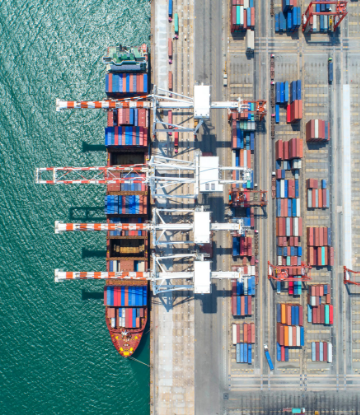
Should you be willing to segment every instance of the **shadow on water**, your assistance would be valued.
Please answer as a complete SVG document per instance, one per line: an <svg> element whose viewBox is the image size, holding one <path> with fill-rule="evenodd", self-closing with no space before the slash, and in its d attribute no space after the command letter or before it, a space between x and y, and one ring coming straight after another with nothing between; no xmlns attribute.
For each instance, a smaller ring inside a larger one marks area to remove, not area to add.
<svg viewBox="0 0 360 415"><path fill-rule="evenodd" d="M97 144L89 144L83 141L82 144L82 152L104 152L106 151L106 147L105 145Z"/></svg>
<svg viewBox="0 0 360 415"><path fill-rule="evenodd" d="M104 295L103 291L99 292L100 291L88 291L84 289L82 289L81 292L81 299L82 301L93 300L99 300L103 301Z"/></svg>
<svg viewBox="0 0 360 415"><path fill-rule="evenodd" d="M106 254L108 252L105 250L89 250L85 248L82 248L82 258L90 258L94 257L99 258L106 258Z"/></svg>
<svg viewBox="0 0 360 415"><path fill-rule="evenodd" d="M149 317L144 331L143 336L138 347L135 352L134 351L133 357L142 361L143 356L141 356L143 352L150 348L150 344L148 340L148 339L150 335L150 320Z"/></svg>
<svg viewBox="0 0 360 415"><path fill-rule="evenodd" d="M69 219L72 220L85 220L89 221L94 220L92 221L99 220L105 220L106 218L103 207L73 207L69 208Z"/></svg>

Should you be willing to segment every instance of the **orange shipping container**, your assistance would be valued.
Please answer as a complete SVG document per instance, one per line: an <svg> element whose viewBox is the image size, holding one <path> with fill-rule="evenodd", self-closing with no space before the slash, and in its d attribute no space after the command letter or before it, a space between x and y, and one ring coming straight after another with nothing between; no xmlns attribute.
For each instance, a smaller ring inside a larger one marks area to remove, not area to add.
<svg viewBox="0 0 360 415"><path fill-rule="evenodd" d="M291 325L291 306L292 305L288 304L286 306L286 323L287 325Z"/></svg>
<svg viewBox="0 0 360 415"><path fill-rule="evenodd" d="M286 306L285 304L281 304L281 322L282 324L286 324Z"/></svg>
<svg viewBox="0 0 360 415"><path fill-rule="evenodd" d="M285 346L289 346L289 340L288 342L289 336L289 326L284 326L284 344Z"/></svg>
<svg viewBox="0 0 360 415"><path fill-rule="evenodd" d="M172 57L173 53L173 43L171 38L169 38L168 41L168 53L169 57Z"/></svg>
<svg viewBox="0 0 360 415"><path fill-rule="evenodd" d="M244 343L247 343L248 341L248 331L247 326L248 326L245 322L243 325L243 337Z"/></svg>

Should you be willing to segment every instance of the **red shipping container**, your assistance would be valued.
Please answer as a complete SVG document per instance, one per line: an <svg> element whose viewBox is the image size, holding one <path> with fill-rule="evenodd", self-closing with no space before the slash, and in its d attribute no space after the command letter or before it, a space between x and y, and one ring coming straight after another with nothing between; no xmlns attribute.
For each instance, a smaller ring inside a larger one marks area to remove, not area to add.
<svg viewBox="0 0 360 415"><path fill-rule="evenodd" d="M247 12L246 7L243 11L243 20L244 24L243 25L243 29L246 30L248 28L247 23Z"/></svg>
<svg viewBox="0 0 360 415"><path fill-rule="evenodd" d="M291 306L290 304L286 304L286 323L287 325L291 325Z"/></svg>
<svg viewBox="0 0 360 415"><path fill-rule="evenodd" d="M286 117L287 123L291 123L291 106L289 105L287 105L286 110Z"/></svg>
<svg viewBox="0 0 360 415"><path fill-rule="evenodd" d="M329 264L328 253L328 249L325 249L325 264L323 265L328 265Z"/></svg>
<svg viewBox="0 0 360 415"><path fill-rule="evenodd" d="M280 325L280 345L284 345L285 339L285 329L284 325Z"/></svg>
<svg viewBox="0 0 360 415"><path fill-rule="evenodd" d="M172 90L173 88L173 75L172 71L169 71L168 76L168 86L169 90Z"/></svg>
<svg viewBox="0 0 360 415"><path fill-rule="evenodd" d="M282 160L284 159L283 154L283 142L282 140L278 140L275 144L275 149L276 157L277 161L278 159Z"/></svg>
<svg viewBox="0 0 360 415"><path fill-rule="evenodd" d="M322 265L322 255L321 248L320 246L316 248L317 252L317 265L320 266Z"/></svg>
<svg viewBox="0 0 360 415"><path fill-rule="evenodd" d="M251 26L254 27L255 25L255 7L252 7L251 10Z"/></svg>
<svg viewBox="0 0 360 415"><path fill-rule="evenodd" d="M285 361L285 346L281 346L281 361Z"/></svg>
<svg viewBox="0 0 360 415"><path fill-rule="evenodd" d="M299 235L297 236L302 237L302 232L303 228L302 217L299 217L298 220L298 233Z"/></svg>
<svg viewBox="0 0 360 415"><path fill-rule="evenodd" d="M323 285L319 285L318 288L318 296L322 297L324 294L324 289Z"/></svg>
<svg viewBox="0 0 360 415"><path fill-rule="evenodd" d="M333 305L330 304L329 307L329 324L332 325L333 325Z"/></svg>
<svg viewBox="0 0 360 415"><path fill-rule="evenodd" d="M241 307L241 316L244 316L245 314L245 305L244 298L242 295L240 298L241 305L240 309Z"/></svg>
<svg viewBox="0 0 360 415"><path fill-rule="evenodd" d="M323 361L326 362L327 362L328 354L328 344L327 342L323 342Z"/></svg>
<svg viewBox="0 0 360 415"><path fill-rule="evenodd" d="M323 227L320 227L318 228L319 232L319 245L321 248L324 244L323 233Z"/></svg>
<svg viewBox="0 0 360 415"><path fill-rule="evenodd" d="M240 324L237 324L236 327L236 339L237 343L240 343L241 342L240 337Z"/></svg>
<svg viewBox="0 0 360 415"><path fill-rule="evenodd" d="M330 139L330 122L328 122L328 134L327 141L331 140Z"/></svg>
<svg viewBox="0 0 360 415"><path fill-rule="evenodd" d="M250 296L248 296L248 315L252 315L252 297Z"/></svg>
<svg viewBox="0 0 360 415"><path fill-rule="evenodd" d="M320 240L319 233L319 227L314 227L314 246L318 247L319 245Z"/></svg>
<svg viewBox="0 0 360 415"><path fill-rule="evenodd" d="M299 308L299 325L302 326L303 326L303 306L300 305Z"/></svg>
<svg viewBox="0 0 360 415"><path fill-rule="evenodd" d="M325 306L326 305L322 304L320 306L320 320L321 324L324 324L325 322Z"/></svg>
<svg viewBox="0 0 360 415"><path fill-rule="evenodd" d="M172 57L173 53L173 45L172 38L168 38L168 54L170 58Z"/></svg>
<svg viewBox="0 0 360 415"><path fill-rule="evenodd" d="M108 80L109 92L113 92L112 85L112 75L113 77L112 73L109 73L108 76Z"/></svg>
<svg viewBox="0 0 360 415"><path fill-rule="evenodd" d="M292 345L295 346L296 346L297 342L297 333L296 326L292 326Z"/></svg>
<svg viewBox="0 0 360 415"><path fill-rule="evenodd" d="M312 307L312 322L313 324L317 324L317 307L315 306L316 307Z"/></svg>
<svg viewBox="0 0 360 415"><path fill-rule="evenodd" d="M299 100L298 103L298 120L301 120L303 117L303 113L302 100Z"/></svg>
<svg viewBox="0 0 360 415"><path fill-rule="evenodd" d="M245 322L243 325L243 342L246 343L248 342L248 333L247 326L248 326Z"/></svg>
<svg viewBox="0 0 360 415"><path fill-rule="evenodd" d="M289 158L289 143L288 141L284 141L283 144L283 154L284 160L288 160Z"/></svg>
<svg viewBox="0 0 360 415"><path fill-rule="evenodd" d="M238 315L236 313L236 296L234 296L231 298L232 308L232 315L234 316Z"/></svg>
<svg viewBox="0 0 360 415"><path fill-rule="evenodd" d="M318 342L315 343L316 347L316 361L320 361L320 343Z"/></svg>
<svg viewBox="0 0 360 415"><path fill-rule="evenodd" d="M255 323L251 323L250 326L251 324L251 343L253 343L254 345L255 341Z"/></svg>
<svg viewBox="0 0 360 415"><path fill-rule="evenodd" d="M307 245L310 246L314 246L314 228L312 227L307 227Z"/></svg>
<svg viewBox="0 0 360 415"><path fill-rule="evenodd" d="M247 343L250 344L251 342L251 326L249 322L247 325Z"/></svg>
<svg viewBox="0 0 360 415"><path fill-rule="evenodd" d="M236 149L237 147L237 132L236 128L232 128L232 149Z"/></svg>
<svg viewBox="0 0 360 415"><path fill-rule="evenodd" d="M308 250L308 261L310 265L315 265L314 262L314 249L313 247L309 247Z"/></svg>
<svg viewBox="0 0 360 415"><path fill-rule="evenodd" d="M107 114L107 126L109 127L113 127L114 125L114 115L113 111L108 111Z"/></svg>
<svg viewBox="0 0 360 415"><path fill-rule="evenodd" d="M321 189L318 189L318 208L322 208L323 206L323 193Z"/></svg>
<svg viewBox="0 0 360 415"><path fill-rule="evenodd" d="M334 264L334 249L333 247L329 247L329 252L328 256L329 260L328 261L328 265L333 266Z"/></svg>
<svg viewBox="0 0 360 415"><path fill-rule="evenodd" d="M303 140L299 138L297 140L297 156L295 157L302 158L303 156ZM302 109L302 106L301 107Z"/></svg>
<svg viewBox="0 0 360 415"><path fill-rule="evenodd" d="M232 296L236 296L236 284L237 286L236 280L232 280Z"/></svg>

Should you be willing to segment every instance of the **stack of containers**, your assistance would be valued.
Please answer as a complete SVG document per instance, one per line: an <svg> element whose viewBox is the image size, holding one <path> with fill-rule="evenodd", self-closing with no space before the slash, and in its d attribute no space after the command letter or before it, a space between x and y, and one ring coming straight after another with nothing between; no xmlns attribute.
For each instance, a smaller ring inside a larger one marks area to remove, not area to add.
<svg viewBox="0 0 360 415"><path fill-rule="evenodd" d="M252 277L244 278L244 282L240 282L236 280L232 280L232 312L233 316L247 316L252 315L252 298L255 294L255 276L250 276Z"/></svg>
<svg viewBox="0 0 360 415"><path fill-rule="evenodd" d="M116 230L114 231L110 231L109 233L110 237L119 236L146 236L147 231L142 231L134 230L128 231L120 230ZM131 223L135 224L138 223L144 223L143 218L118 218L114 217L116 218L111 218L109 219L109 223Z"/></svg>
<svg viewBox="0 0 360 415"><path fill-rule="evenodd" d="M251 167L251 150L247 150L246 149L242 150L234 150L232 153L232 165L235 167ZM253 189L254 185L253 174L253 170L251 170L250 180L249 180L245 183L241 186L245 189ZM239 172L235 171L233 171L233 179L235 180L239 180ZM233 187L237 186L233 183Z"/></svg>
<svg viewBox="0 0 360 415"><path fill-rule="evenodd" d="M276 160L287 160L298 159L303 157L303 140L299 138L293 138L288 141L278 140L275 144L275 152ZM300 166L301 168L301 163ZM298 168L300 167L295 167Z"/></svg>
<svg viewBox="0 0 360 415"><path fill-rule="evenodd" d="M326 15L313 15L312 18L306 28L306 32L310 31L311 32L326 32L330 30L330 16ZM311 6L313 7L313 11L316 12L324 11L328 12L329 10L332 6L331 4L326 3L322 5L319 4Z"/></svg>
<svg viewBox="0 0 360 415"><path fill-rule="evenodd" d="M306 125L306 141L309 142L326 142L330 140L330 122L329 122L322 120L316 119L312 119L314 120L309 120Z"/></svg>
<svg viewBox="0 0 360 415"><path fill-rule="evenodd" d="M245 257L252 257L253 253L252 248L252 243L253 239L252 237L242 236L234 236L233 239L233 255L234 257L238 256Z"/></svg>
<svg viewBox="0 0 360 415"><path fill-rule="evenodd" d="M118 195L105 195L105 215L133 215L138 214L147 215L147 197L144 195L132 195L128 196Z"/></svg>
<svg viewBox="0 0 360 415"><path fill-rule="evenodd" d="M148 93L148 78L147 73L107 73L105 77L105 91L107 95L127 95L143 93Z"/></svg>
<svg viewBox="0 0 360 415"><path fill-rule="evenodd" d="M141 307L147 305L147 286L126 286L106 285L104 288L104 305L112 307L125 307L129 306L134 307Z"/></svg>
<svg viewBox="0 0 360 415"><path fill-rule="evenodd" d="M330 303L331 299L331 295L330 284L318 284L309 286L308 299L308 303L307 307L308 311L308 322L311 323L316 324L333 325L333 307Z"/></svg>
<svg viewBox="0 0 360 415"><path fill-rule="evenodd" d="M275 98L276 103L275 108L275 119L276 123L280 123L280 105L283 104L287 104L289 99L289 83L287 82L276 82L275 85Z"/></svg>
<svg viewBox="0 0 360 415"><path fill-rule="evenodd" d="M243 32L249 29L254 29L255 25L255 13L254 0L232 0L231 13L230 19L231 25L231 33L239 32Z"/></svg>
<svg viewBox="0 0 360 415"><path fill-rule="evenodd" d="M148 129L143 127L123 126L117 126L113 127L105 127L105 146L140 146L147 147L148 143Z"/></svg>
<svg viewBox="0 0 360 415"><path fill-rule="evenodd" d="M253 346L252 346L255 342L255 323L243 323L243 332L241 337L240 328L240 324L233 324L233 329L232 331L233 337L232 341L236 348L236 363L245 363L252 364L252 352Z"/></svg>
<svg viewBox="0 0 360 415"><path fill-rule="evenodd" d="M283 12L278 12L280 13L275 14L275 33L290 32L294 32L300 28L301 22L301 7L293 7L292 3L296 4L298 0L283 0Z"/></svg>
<svg viewBox="0 0 360 415"><path fill-rule="evenodd" d="M298 304L277 304L277 357L278 361L288 361L288 353L287 349L290 347L299 347L304 346L304 338L303 315L303 307Z"/></svg>
<svg viewBox="0 0 360 415"><path fill-rule="evenodd" d="M307 193L307 204L308 208L329 208L329 202L330 204L329 195L329 189L327 189L327 185L326 180L322 179L323 180L311 179L307 179L306 183ZM319 180L321 185L319 187Z"/></svg>
<svg viewBox="0 0 360 415"><path fill-rule="evenodd" d="M332 343L328 342L311 342L311 357L312 361L332 363L332 356L333 358L332 351Z"/></svg>
<svg viewBox="0 0 360 415"><path fill-rule="evenodd" d="M331 228L325 227L307 227L307 235L308 257L307 257L309 265L320 266L334 266L334 249L331 245L332 236L332 232Z"/></svg>
<svg viewBox="0 0 360 415"><path fill-rule="evenodd" d="M303 114L302 107L302 92L301 79L296 81L292 81L290 85L290 105L287 106L287 123L292 123L297 122L302 119Z"/></svg>

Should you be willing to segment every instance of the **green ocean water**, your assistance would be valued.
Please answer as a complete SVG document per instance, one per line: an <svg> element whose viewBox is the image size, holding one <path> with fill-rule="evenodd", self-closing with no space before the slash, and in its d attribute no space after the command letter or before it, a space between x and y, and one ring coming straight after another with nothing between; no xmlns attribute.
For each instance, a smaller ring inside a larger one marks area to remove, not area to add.
<svg viewBox="0 0 360 415"><path fill-rule="evenodd" d="M2 0L0 4L1 65L0 72L0 210L0 317L0 414L149 414L149 368L136 362L124 360L113 347L105 324L103 300L103 282L72 282L54 284L54 269L93 271L105 270L105 235L81 233L54 235L54 221L91 221L106 219L103 212L105 188L100 186L55 186L35 185L35 167L105 165L104 139L105 112L80 110L55 113L55 99L99 99L104 97L104 66L100 63L106 47L117 43L130 44L148 43L150 31L150 3L146 0L79 0L28 0ZM144 362L149 363L149 334L134 357Z"/></svg>

